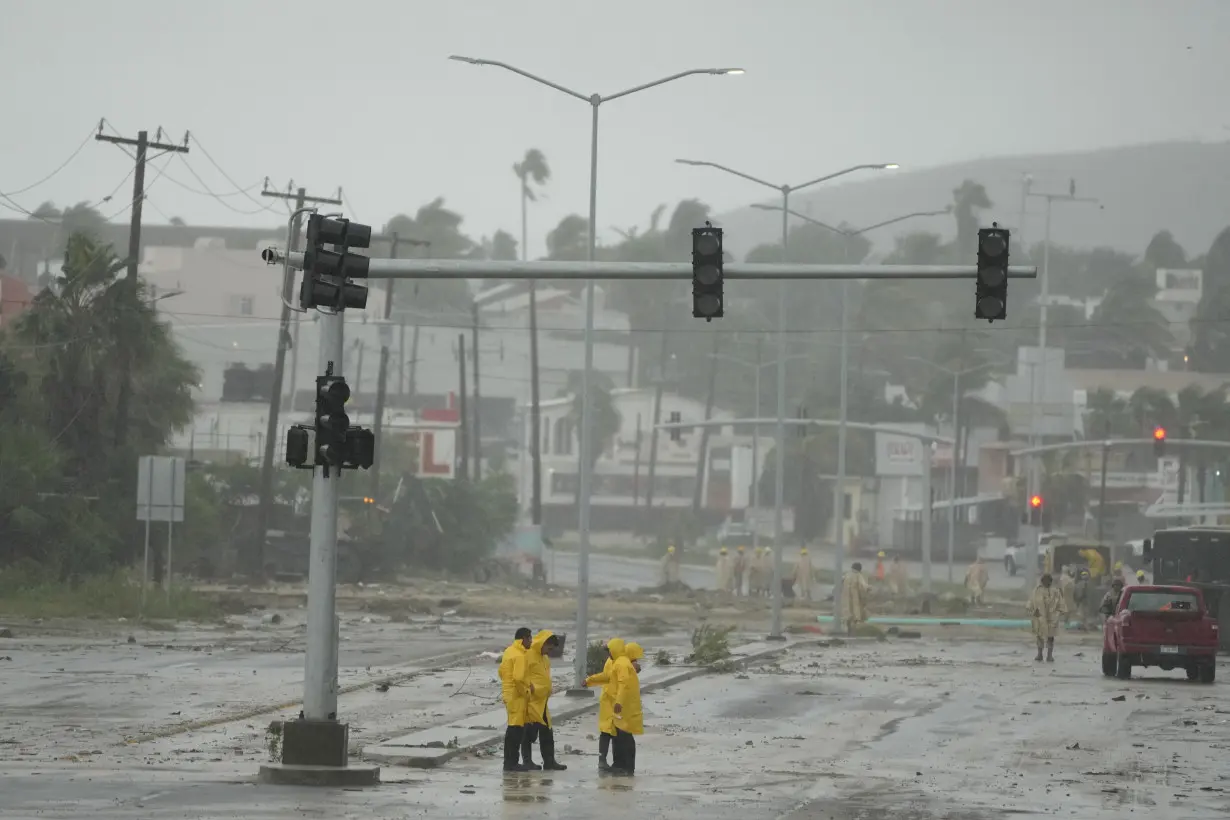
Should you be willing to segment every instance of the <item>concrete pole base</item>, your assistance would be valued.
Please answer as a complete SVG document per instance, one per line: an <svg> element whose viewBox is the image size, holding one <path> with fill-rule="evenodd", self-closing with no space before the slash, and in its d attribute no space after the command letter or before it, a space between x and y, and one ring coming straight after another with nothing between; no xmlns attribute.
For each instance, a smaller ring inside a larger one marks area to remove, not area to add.
<svg viewBox="0 0 1230 820"><path fill-rule="evenodd" d="M589 698L594 696L594 689L587 687L579 687L577 688L569 688L565 693L567 697L578 698Z"/></svg>
<svg viewBox="0 0 1230 820"><path fill-rule="evenodd" d="M302 786L331 787L361 787L378 785L380 781L379 775L380 769L375 766L346 766L340 767L308 765L291 765L278 763L261 765L259 772L259 782L264 784Z"/></svg>
<svg viewBox="0 0 1230 820"><path fill-rule="evenodd" d="M768 635L765 639L766 641L779 642L784 642L788 639L783 635Z"/></svg>

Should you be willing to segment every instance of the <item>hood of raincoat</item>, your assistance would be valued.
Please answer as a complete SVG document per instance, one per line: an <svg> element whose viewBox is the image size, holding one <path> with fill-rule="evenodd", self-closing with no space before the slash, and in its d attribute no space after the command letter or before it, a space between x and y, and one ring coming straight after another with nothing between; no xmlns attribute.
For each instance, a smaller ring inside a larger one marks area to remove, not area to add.
<svg viewBox="0 0 1230 820"><path fill-rule="evenodd" d="M536 652L541 655L546 641L554 635L550 630L542 630L534 636L531 646L529 651Z"/></svg>
<svg viewBox="0 0 1230 820"><path fill-rule="evenodd" d="M619 638L611 638L607 643L607 647L609 651L610 655L613 660L623 656L626 650L625 642Z"/></svg>
<svg viewBox="0 0 1230 820"><path fill-rule="evenodd" d="M640 645L634 642L624 644L624 656L630 661L634 661L642 659L644 655L644 651Z"/></svg>

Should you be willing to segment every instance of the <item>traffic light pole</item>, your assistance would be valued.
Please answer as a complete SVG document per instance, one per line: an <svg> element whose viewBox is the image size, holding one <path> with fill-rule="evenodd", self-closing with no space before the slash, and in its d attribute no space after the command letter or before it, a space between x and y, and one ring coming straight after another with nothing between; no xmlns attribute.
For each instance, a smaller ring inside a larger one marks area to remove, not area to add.
<svg viewBox="0 0 1230 820"><path fill-rule="evenodd" d="M307 625L305 665L304 719L313 721L336 720L337 702L337 686L336 669L331 667L335 629L335 586L337 559L337 514L341 469L316 467L313 471L307 612ZM319 355L321 375L343 376L343 313L321 311L319 321L320 334Z"/></svg>

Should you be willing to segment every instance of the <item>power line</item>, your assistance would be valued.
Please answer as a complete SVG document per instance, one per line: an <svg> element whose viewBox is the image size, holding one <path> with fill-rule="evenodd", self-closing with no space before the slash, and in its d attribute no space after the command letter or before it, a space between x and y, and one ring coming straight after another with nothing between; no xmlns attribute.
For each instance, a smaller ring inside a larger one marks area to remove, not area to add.
<svg viewBox="0 0 1230 820"><path fill-rule="evenodd" d="M86 136L77 148L57 167L51 172L37 181L25 187L6 192L0 192L0 196L6 198L22 194L40 186L55 177L69 165L91 141L95 133L93 125Z"/></svg>

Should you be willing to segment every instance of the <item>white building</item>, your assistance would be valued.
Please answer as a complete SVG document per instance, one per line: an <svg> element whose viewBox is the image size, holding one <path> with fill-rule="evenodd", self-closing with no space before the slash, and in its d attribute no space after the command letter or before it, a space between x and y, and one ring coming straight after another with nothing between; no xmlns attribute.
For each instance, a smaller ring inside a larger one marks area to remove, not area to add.
<svg viewBox="0 0 1230 820"><path fill-rule="evenodd" d="M203 410L195 431L213 437L246 435L255 442L255 429L263 435L265 408L221 403L224 370L238 363L252 369L275 362L281 309L282 266L265 264L256 250L228 250L221 239L199 239L194 247L146 247L140 270L161 315L168 320L185 354L202 372L195 397ZM384 287L371 281L365 311L346 311L343 360L334 369L346 376L352 391L352 417L370 415L374 401L381 344L391 349L387 404L398 407L447 406L448 396L459 391L458 336L465 334L467 391L473 397L475 369L472 322L470 315L398 315L389 323L384 323ZM504 299L488 298L481 311L477 366L482 403L484 439L517 434L517 409L530 402L530 370L527 297L523 292ZM541 397L553 397L563 389L569 373L583 366L584 302L565 291L545 287L538 290ZM316 376L320 373L318 313L294 314L293 347L287 358L283 409L306 410ZM636 362L629 357L628 317L596 303L597 342L594 346L594 367L617 385L626 385Z"/></svg>
<svg viewBox="0 0 1230 820"><path fill-rule="evenodd" d="M595 466L591 497L593 506L620 507L644 506L649 489L648 474L652 442L654 389L623 388L612 391L613 402L620 415L620 430L611 441L598 444L605 446ZM540 402L543 504L573 508L577 491L579 442L573 419L573 398L569 396ZM667 430L659 432L653 495L654 507L689 508L694 498L701 431L684 431L675 442ZM735 482L750 482L750 472L733 480L731 446L750 444L750 437L734 435L733 425L711 429L708 464L703 476L702 507L718 510L730 510L733 498L747 493L732 487ZM665 423L677 411L683 423L704 420L704 403L664 392L659 417ZM524 440L529 442L531 413L524 412ZM732 419L730 412L714 409L712 420ZM524 480L528 483L529 459L519 466ZM761 450L762 458L772 442L764 439Z"/></svg>

